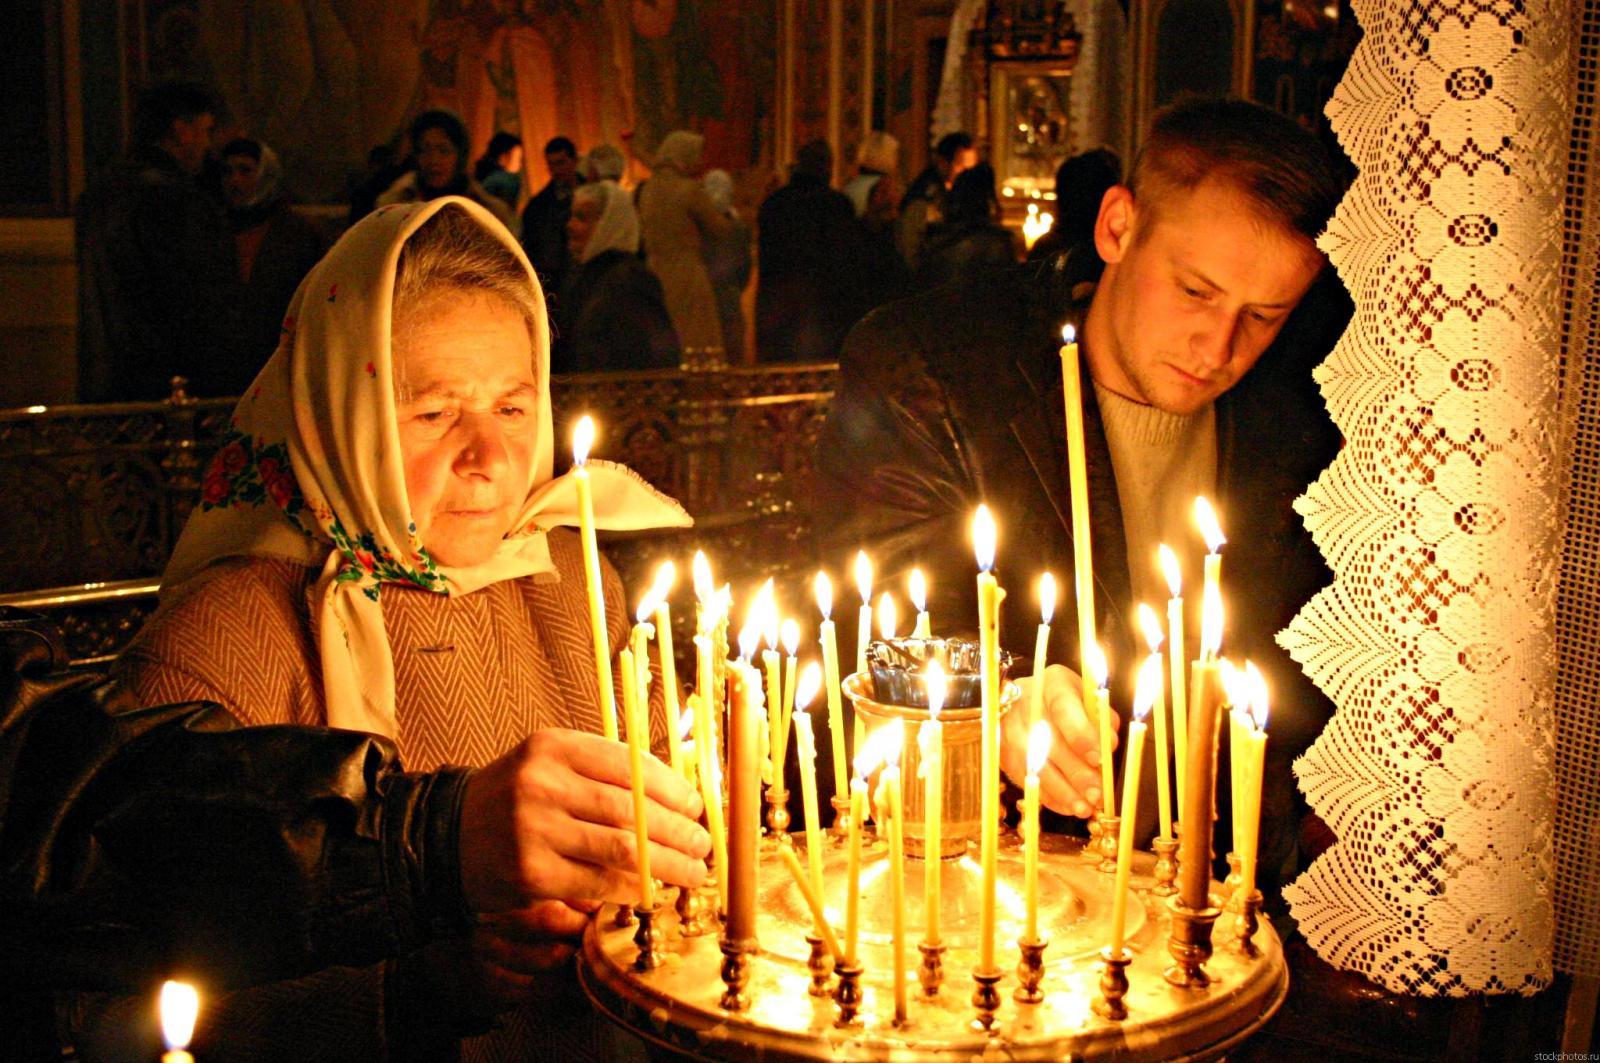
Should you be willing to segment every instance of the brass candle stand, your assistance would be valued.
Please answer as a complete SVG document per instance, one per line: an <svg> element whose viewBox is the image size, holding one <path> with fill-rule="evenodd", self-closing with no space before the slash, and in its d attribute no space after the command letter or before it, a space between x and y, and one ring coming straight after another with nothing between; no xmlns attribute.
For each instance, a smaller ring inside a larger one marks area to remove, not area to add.
<svg viewBox="0 0 1600 1063"><path fill-rule="evenodd" d="M946 946L942 944L934 944L924 941L917 945L922 957L918 972L919 983L925 996L931 997L939 995L944 976L943 967L943 958Z"/></svg>
<svg viewBox="0 0 1600 1063"><path fill-rule="evenodd" d="M1119 815L1103 814L1097 817L1100 822L1099 844L1100 860L1097 866L1100 872L1114 875L1117 870L1118 850L1121 822Z"/></svg>
<svg viewBox="0 0 1600 1063"><path fill-rule="evenodd" d="M711 933L719 928L718 912L719 894L715 878L708 878L699 888L680 888L674 910L677 916L679 931L684 937L693 937Z"/></svg>
<svg viewBox="0 0 1600 1063"><path fill-rule="evenodd" d="M1214 893L1207 908L1193 909L1183 904L1180 895L1168 898L1171 926L1167 948L1175 963L1166 969L1165 978L1170 985L1184 990L1202 990L1211 985L1213 978L1206 965L1213 955L1212 932L1222 910Z"/></svg>
<svg viewBox="0 0 1600 1063"><path fill-rule="evenodd" d="M1092 1006L1095 1013L1104 1019L1120 1022L1128 1018L1129 1011L1124 1001L1129 989L1127 970L1132 961L1132 955L1125 946L1115 955L1109 945L1101 950L1102 971L1099 983L1099 994Z"/></svg>
<svg viewBox="0 0 1600 1063"><path fill-rule="evenodd" d="M972 976L975 986L971 1000L975 1015L969 1026L973 1031L988 1036L996 1035L999 1031L996 1024L998 1011L1002 1001L998 988L1002 973L996 968L974 970Z"/></svg>
<svg viewBox="0 0 1600 1063"><path fill-rule="evenodd" d="M656 902L648 906L638 906L633 910L637 920L637 929L632 939L638 950L633 966L636 971L649 971L659 967L664 961L662 934L657 922L663 906Z"/></svg>
<svg viewBox="0 0 1600 1063"><path fill-rule="evenodd" d="M835 794L830 799L834 814L832 823L828 831L830 838L839 843L844 843L847 839L851 821L851 811L849 797Z"/></svg>
<svg viewBox="0 0 1600 1063"><path fill-rule="evenodd" d="M1019 1003L1028 1004L1038 1004L1045 998L1041 986L1044 974L1043 955L1048 943L1044 940L1024 938L1017 943L1021 957L1017 966L1018 985L1012 997Z"/></svg>
<svg viewBox="0 0 1600 1063"><path fill-rule="evenodd" d="M833 969L833 960L827 949L823 938L814 933L809 933L805 939L810 947L810 953L807 963L811 976L809 995L816 997L826 997L830 995Z"/></svg>
<svg viewBox="0 0 1600 1063"><path fill-rule="evenodd" d="M1156 860L1153 873L1155 881L1151 893L1157 897L1168 897L1177 893L1176 880L1178 868L1177 858L1178 844L1176 838L1164 838L1158 837L1152 840L1152 849Z"/></svg>
<svg viewBox="0 0 1600 1063"><path fill-rule="evenodd" d="M791 819L787 806L788 792L780 786L773 785L766 788L766 798L767 808L765 820L770 837L787 834Z"/></svg>
<svg viewBox="0 0 1600 1063"><path fill-rule="evenodd" d="M1257 958L1261 952L1254 939L1260 923L1260 914L1263 902L1263 896L1259 890L1251 890L1241 903L1238 913L1234 921L1235 946L1240 953L1250 958Z"/></svg>
<svg viewBox="0 0 1600 1063"><path fill-rule="evenodd" d="M835 966L835 973L838 977L838 983L833 998L837 1006L838 1014L835 1025L841 1027L849 1027L857 1024L859 1011L862 1001L860 981L864 969L858 964L840 964Z"/></svg>

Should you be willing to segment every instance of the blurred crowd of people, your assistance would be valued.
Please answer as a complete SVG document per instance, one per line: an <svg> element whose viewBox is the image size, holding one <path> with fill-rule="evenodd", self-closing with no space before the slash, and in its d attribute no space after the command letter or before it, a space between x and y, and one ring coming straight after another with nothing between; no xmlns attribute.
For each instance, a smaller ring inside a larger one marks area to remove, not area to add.
<svg viewBox="0 0 1600 1063"><path fill-rule="evenodd" d="M844 183L834 188L835 159L826 140L804 143L783 182L766 190L752 219L739 210L734 177L704 164L702 136L682 129L666 136L647 160L604 142L584 151L561 135L541 146L548 180L536 190L528 182L526 146L516 134L498 131L475 157L467 125L449 110L427 110L411 122L403 146L375 146L351 184L346 218L322 212L315 223L291 205L278 155L257 137L232 136L216 151L220 100L198 84L163 83L146 90L138 104L132 145L123 161L93 184L80 202L80 395L86 402L160 398L181 375L198 396L243 392L278 342L284 312L300 280L341 228L386 205L461 195L482 205L516 235L545 287L553 333L552 369L557 372L666 368L695 360L816 362L836 359L846 332L872 309L913 292L964 282L1016 263L1025 253L1017 233L1001 223L995 175L968 133L948 134L936 144L926 168L902 185L899 141L881 130L866 136ZM1121 178L1118 157L1102 149L1068 160L1058 176L1057 224L1029 254L1084 282L1099 274L1090 231L1102 193Z"/></svg>

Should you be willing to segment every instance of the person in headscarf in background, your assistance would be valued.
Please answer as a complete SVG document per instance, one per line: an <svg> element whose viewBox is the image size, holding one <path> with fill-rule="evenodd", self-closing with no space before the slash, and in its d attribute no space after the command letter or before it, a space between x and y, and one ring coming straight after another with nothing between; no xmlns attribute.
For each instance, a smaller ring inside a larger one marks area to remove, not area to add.
<svg viewBox="0 0 1600 1063"><path fill-rule="evenodd" d="M863 141L858 152L857 174L846 183L843 192L851 201L858 219L868 215L869 199L877 185L887 177L893 185L898 183L899 143L895 137L881 130L873 130ZM899 189L892 189L896 217L898 214Z"/></svg>
<svg viewBox="0 0 1600 1063"><path fill-rule="evenodd" d="M556 307L556 330L552 351L552 371L560 373L661 368L675 368L679 363L679 345L663 299L661 283L639 258L640 224L630 196L611 179L583 184L575 190L568 225L569 249L574 266Z"/></svg>
<svg viewBox="0 0 1600 1063"><path fill-rule="evenodd" d="M328 245L321 232L310 222L294 212L281 185L282 168L277 154L266 144L250 138L236 138L225 145L221 154L224 166L222 187L244 290L241 323L245 351L254 359L242 369L229 394L241 394L279 343L284 315L299 283L322 256Z"/></svg>
<svg viewBox="0 0 1600 1063"><path fill-rule="evenodd" d="M705 244L724 235L733 224L713 203L700 181L704 138L699 134L680 130L668 134L658 150L653 175L638 188L637 198L647 265L661 282L668 311L682 348L726 350L716 299L703 255Z"/></svg>
<svg viewBox="0 0 1600 1063"><path fill-rule="evenodd" d="M590 150L579 165L579 174L583 181L595 181L610 180L620 184L627 168L627 160L622 150L611 144L600 144Z"/></svg>
<svg viewBox="0 0 1600 1063"><path fill-rule="evenodd" d="M459 911L433 914L447 933L424 949L369 966L341 967L233 993L209 1005L195 1044L200 1058L478 1059L611 1058L571 976L572 942L598 901L635 899L639 882L604 854L634 850L626 796L627 747L600 737L603 711L590 643L575 480L555 475L546 308L536 277L515 239L488 211L461 197L380 208L345 235L298 289L283 342L238 407L166 571L160 607L116 665L116 675L140 705L213 700L245 725L299 724L369 732L392 739L409 770L485 765L521 743L545 762L504 781L508 792L462 800L463 824L502 814L514 791L539 790L541 840L505 857L552 870L547 892L506 901L472 921ZM680 885L703 879L699 801L673 772L648 757L653 872ZM689 515L628 470L591 458L588 467L598 527L618 530L689 525ZM602 580L612 647L624 646L629 612L620 578L602 557ZM141 999L82 1017L115 1043L124 1044ZM651 732L666 746L658 681L651 684Z"/></svg>
<svg viewBox="0 0 1600 1063"><path fill-rule="evenodd" d="M736 365L745 363L746 320L742 305L742 298L752 273L752 231L750 225L742 219L734 205L734 184L730 175L720 168L706 172L703 183L712 202L730 223L729 228L718 237L708 240L704 249L706 264L716 298L728 364Z"/></svg>
<svg viewBox="0 0 1600 1063"><path fill-rule="evenodd" d="M519 204L522 192L522 173L524 161L524 147L520 137L505 131L498 131L491 138L483 156L476 163L474 176L487 192L499 198L511 210L515 211Z"/></svg>
<svg viewBox="0 0 1600 1063"><path fill-rule="evenodd" d="M447 195L463 196L486 208L508 230L515 223L514 215L500 198L489 193L467 170L470 156L468 130L460 117L448 110L431 110L422 113L411 124L409 136L414 160L412 168L395 181L377 200L377 206L416 202L426 202Z"/></svg>

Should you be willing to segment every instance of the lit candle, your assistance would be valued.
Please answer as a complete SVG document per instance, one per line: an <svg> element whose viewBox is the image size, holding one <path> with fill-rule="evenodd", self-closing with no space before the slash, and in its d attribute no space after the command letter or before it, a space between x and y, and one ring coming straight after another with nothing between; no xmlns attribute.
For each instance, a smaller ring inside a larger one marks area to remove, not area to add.
<svg viewBox="0 0 1600 1063"><path fill-rule="evenodd" d="M655 624L663 689L671 766L687 778L690 768L686 766L680 746L681 738L679 728L673 725L680 719L679 691L677 681L669 597L675 583L676 571L674 562L668 560L658 568L651 593L656 602Z"/></svg>
<svg viewBox="0 0 1600 1063"><path fill-rule="evenodd" d="M1096 642L1092 555L1079 353L1073 326L1065 325L1062 329L1063 344L1059 351L1062 368L1069 474L1069 490L1073 528L1074 575L1078 621L1082 692L1082 703L1086 708L1094 704L1088 662ZM1113 809L1107 787L1104 807L1108 813ZM1109 758L1109 750L1102 746L1102 755ZM1109 778L1110 767L1106 766L1105 770Z"/></svg>
<svg viewBox="0 0 1600 1063"><path fill-rule="evenodd" d="M1023 812L1024 844L1024 888L1026 919L1025 942L1038 942L1038 871L1040 844L1040 785L1039 774L1048 760L1053 730L1048 722L1041 720L1034 723L1029 731Z"/></svg>
<svg viewBox="0 0 1600 1063"><path fill-rule="evenodd" d="M999 755L999 709L1000 687L998 634L999 610L1004 594L992 572L994 562L997 531L987 506L980 505L975 516L973 530L976 560L980 571L977 578L980 620L982 758L979 784L981 799L981 833L980 970L995 971L996 892L997 880Z"/></svg>
<svg viewBox="0 0 1600 1063"><path fill-rule="evenodd" d="M1253 664L1247 662L1246 669L1251 720L1244 736L1244 812L1241 820L1244 828L1244 842L1237 846L1241 862L1241 889L1246 898L1255 890L1259 849L1259 835L1265 751L1267 739L1268 693L1264 677Z"/></svg>
<svg viewBox="0 0 1600 1063"><path fill-rule="evenodd" d="M697 711L694 702L696 695L690 694L690 704L682 712L676 724L683 776L686 782L693 788L699 788L698 748L693 736L696 729Z"/></svg>
<svg viewBox="0 0 1600 1063"><path fill-rule="evenodd" d="M1041 622L1037 630L1033 667L1033 682L1030 694L1027 723L1027 733L1031 735L1042 716L1043 691L1051 623L1056 601L1056 587L1053 575L1047 571L1040 579L1039 590L1041 613Z"/></svg>
<svg viewBox="0 0 1600 1063"><path fill-rule="evenodd" d="M603 731L606 738L616 740L619 736L608 639L590 479L585 465L595 434L593 418L585 414L576 425L573 438L574 476L577 487L580 522L580 534L585 571L594 662L599 693Z"/></svg>
<svg viewBox="0 0 1600 1063"><path fill-rule="evenodd" d="M801 783L803 806L806 819L805 829L810 876L814 888L820 897L823 887L821 830L815 770L815 746L812 719L806 707L814 699L821 684L820 668L813 662L808 664L799 678L793 722Z"/></svg>
<svg viewBox="0 0 1600 1063"><path fill-rule="evenodd" d="M1180 842L1180 901L1187 908L1198 910L1208 908L1211 871L1219 709L1222 696L1220 670L1216 655L1221 647L1205 640L1221 634L1221 618L1205 616L1203 620L1201 655L1192 665L1188 763ZM1204 602L1207 613L1221 610L1220 597Z"/></svg>
<svg viewBox="0 0 1600 1063"><path fill-rule="evenodd" d="M1223 694L1223 706L1228 733L1230 778L1230 803L1232 826L1231 838L1235 855L1242 855L1243 829L1242 825L1243 805L1242 796L1245 740L1242 731L1251 727L1249 690L1245 672L1236 668L1228 658L1222 658L1219 663Z"/></svg>
<svg viewBox="0 0 1600 1063"><path fill-rule="evenodd" d="M843 731L842 702L835 624L831 619L832 593L831 582L825 572L819 571L814 579L814 588L818 607L823 619L819 627L819 640L822 650L834 775L834 795L842 800L847 796L847 776L848 764Z"/></svg>
<svg viewBox="0 0 1600 1063"><path fill-rule="evenodd" d="M877 611L877 621L880 639L886 642L896 638L897 618L897 608L894 600L888 591L884 591L880 596Z"/></svg>
<svg viewBox="0 0 1600 1063"><path fill-rule="evenodd" d="M790 845L779 845L779 853L795 884L812 913L815 927L836 964L845 963L845 955L830 924L827 920L820 896L809 881Z"/></svg>
<svg viewBox="0 0 1600 1063"><path fill-rule="evenodd" d="M769 759L770 785L782 791L784 785L783 772L787 742L786 719L783 710L781 669L779 650L780 624L773 586L773 581L770 577L761 588L756 599L756 616L766 645L762 657L766 680L766 704L769 727Z"/></svg>
<svg viewBox="0 0 1600 1063"><path fill-rule="evenodd" d="M913 568L909 578L909 596L917 612L912 638L923 639L931 638L931 622L927 607L926 599L927 593L925 576L920 568Z"/></svg>
<svg viewBox="0 0 1600 1063"><path fill-rule="evenodd" d="M726 911L728 902L727 851L727 837L723 814L723 796L720 760L711 702L706 692L712 690L712 638L708 631L694 636L701 691L694 699L696 737L700 790L706 813L708 829L712 840L712 851L719 892L720 911Z"/></svg>
<svg viewBox="0 0 1600 1063"><path fill-rule="evenodd" d="M1164 690L1161 672L1162 660L1160 651L1163 639L1161 624L1154 610L1146 604L1140 603L1137 608L1138 621L1151 654L1139 673L1142 681L1145 669L1150 668L1150 661L1154 661L1155 686L1151 708L1154 718L1154 729L1157 767L1158 835L1163 840L1170 839L1172 819L1170 784L1170 763Z"/></svg>
<svg viewBox="0 0 1600 1063"><path fill-rule="evenodd" d="M1108 686L1109 668L1103 648L1097 643L1092 643L1086 660L1085 679L1093 683L1092 700L1084 702L1098 718L1101 757L1100 766L1102 781L1102 806L1108 816L1112 814L1116 806L1114 784L1113 758L1115 729L1112 725Z"/></svg>
<svg viewBox="0 0 1600 1063"><path fill-rule="evenodd" d="M648 730L644 714L641 710L634 652L626 647L620 654L623 671L623 696L626 724L636 843L636 866L640 881L640 906L649 908L654 902L654 886L650 869L646 794L643 775L643 756L648 746Z"/></svg>
<svg viewBox="0 0 1600 1063"><path fill-rule="evenodd" d="M867 781L880 760L871 741L865 741L857 750L851 787L851 811L847 849L846 932L845 950L848 962L854 965L858 956L860 873L863 827L866 813Z"/></svg>
<svg viewBox="0 0 1600 1063"><path fill-rule="evenodd" d="M797 654L800 637L798 622L792 619L784 619L780 627L780 638L785 654L782 704L784 717L780 732L786 752L790 724L795 709L797 690ZM779 766L783 764L783 751L780 751Z"/></svg>
<svg viewBox="0 0 1600 1063"><path fill-rule="evenodd" d="M1124 769L1121 820L1125 827L1120 831L1116 876L1114 888L1110 948L1112 957L1120 957L1124 946L1129 883L1132 866L1133 834L1132 824L1136 822L1146 726L1145 718L1151 709L1161 687L1161 660L1152 654L1140 669L1136 690L1133 717L1128 730Z"/></svg>
<svg viewBox="0 0 1600 1063"><path fill-rule="evenodd" d="M1184 804L1186 791L1188 715L1187 709L1186 652L1181 570L1175 553L1163 543L1159 548L1160 564L1171 595L1168 604L1168 671L1172 696L1173 750L1177 792L1177 813L1180 823L1184 815Z"/></svg>
<svg viewBox="0 0 1600 1063"><path fill-rule="evenodd" d="M872 576L871 563L864 550L857 553L854 569L855 579L862 601L858 617L857 671L864 675L867 670L867 651L872 629L872 610L871 606Z"/></svg>
<svg viewBox="0 0 1600 1063"><path fill-rule="evenodd" d="M741 656L729 669L730 699L729 753L728 896L724 938L753 948L756 939L757 853L760 831L760 788L759 739L763 702L759 675L749 662L757 641L756 629L748 625L739 637Z"/></svg>
<svg viewBox="0 0 1600 1063"><path fill-rule="evenodd" d="M904 882L904 823L902 787L899 759L903 741L903 721L895 720L884 728L888 736L884 750L885 767L880 776L880 807L885 808L889 841L891 912L895 1014L896 1025L903 1025L907 1018L907 973Z"/></svg>
<svg viewBox="0 0 1600 1063"><path fill-rule="evenodd" d="M1196 523L1207 546L1207 553L1204 561L1202 605L1202 654L1206 646L1216 647L1212 652L1220 652L1221 638L1220 630L1209 637L1204 628L1207 618L1214 617L1217 624L1222 622L1221 608L1212 609L1209 603L1214 598L1220 602L1220 548L1226 542L1213 508L1206 498L1198 496L1193 504Z"/></svg>
<svg viewBox="0 0 1600 1063"><path fill-rule="evenodd" d="M636 621L630 632L631 659L633 670L634 693L645 707L644 717L646 730L643 736L644 748L649 750L648 725L648 686L649 682L648 659L648 645L655 632L654 626L648 621L655 608L653 589L640 602L636 611ZM631 729L635 724L624 705L624 725Z"/></svg>
<svg viewBox="0 0 1600 1063"><path fill-rule="evenodd" d="M160 1018L167 1050L162 1057L162 1063L194 1063L194 1057L186 1050L192 1038L198 1014L199 1002L197 991L187 983L168 980L162 986L159 997Z"/></svg>
<svg viewBox="0 0 1600 1063"><path fill-rule="evenodd" d="M920 754L919 771L924 777L925 869L925 904L926 944L937 945L940 941L942 807L944 771L943 762L943 726L940 715L947 692L947 677L937 660L929 662L925 678L930 719L921 725L918 737Z"/></svg>

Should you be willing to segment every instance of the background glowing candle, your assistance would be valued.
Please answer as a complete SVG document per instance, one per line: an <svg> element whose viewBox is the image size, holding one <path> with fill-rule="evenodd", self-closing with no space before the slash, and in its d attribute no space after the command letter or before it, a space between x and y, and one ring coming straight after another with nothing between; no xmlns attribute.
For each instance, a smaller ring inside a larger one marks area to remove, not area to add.
<svg viewBox="0 0 1600 1063"><path fill-rule="evenodd" d="M662 680L671 765L687 778L690 768L686 767L681 748L681 733L676 724L680 717L679 693L677 681L669 597L675 583L676 569L674 562L668 560L658 568L651 592L655 600L655 625L658 644L660 673Z"/></svg>
<svg viewBox="0 0 1600 1063"><path fill-rule="evenodd" d="M823 889L821 829L815 772L815 743L811 717L805 708L814 699L821 684L820 672L816 662L808 664L799 678L793 722L801 783L803 806L806 819L805 827L809 870L813 887L820 897Z"/></svg>
<svg viewBox="0 0 1600 1063"><path fill-rule="evenodd" d="M931 620L927 611L927 592L925 576L920 568L913 568L909 578L909 596L917 612L913 634L913 638L926 639L931 637Z"/></svg>
<svg viewBox="0 0 1600 1063"><path fill-rule="evenodd" d="M1067 325L1062 328L1063 345L1060 349L1069 470L1069 484L1073 537L1074 573L1082 680L1082 703L1086 708L1093 705L1093 691L1087 663L1096 643L1092 556L1079 354L1073 326ZM1108 813L1113 809L1108 798L1105 806Z"/></svg>
<svg viewBox="0 0 1600 1063"><path fill-rule="evenodd" d="M1048 722L1040 720L1033 724L1029 731L1023 812L1024 847L1024 892L1026 917L1025 942L1038 942L1038 871L1040 844L1040 785L1039 774L1048 760L1053 730Z"/></svg>
<svg viewBox="0 0 1600 1063"><path fill-rule="evenodd" d="M592 488L585 464L596 433L593 419L586 414L578 422L573 436L574 477L577 487L580 522L580 535L585 571L594 661L596 671L603 731L606 738L615 740L619 737L608 637L606 629L604 600L592 498Z"/></svg>
<svg viewBox="0 0 1600 1063"><path fill-rule="evenodd" d="M1140 681L1144 682L1144 672L1153 666L1155 687L1151 709L1154 721L1157 774L1158 820L1158 836L1165 840L1171 837L1172 814L1170 784L1170 763L1164 691L1161 671L1162 661L1160 650L1163 638L1160 622L1151 606L1141 603L1137 608L1138 623L1143 632L1150 654L1140 672Z"/></svg>
<svg viewBox="0 0 1600 1063"><path fill-rule="evenodd" d="M999 611L1004 595L992 572L997 532L987 506L979 505L974 521L973 530L976 561L980 570L977 578L980 628L982 757L979 783L981 799L980 848L982 876L980 904L980 971L995 971L996 892L997 878L999 755L999 700L1000 690L998 637Z"/></svg>
<svg viewBox="0 0 1600 1063"><path fill-rule="evenodd" d="M1032 734L1035 727L1042 717L1042 706L1044 682L1051 622L1056 601L1056 588L1053 575L1047 571L1040 579L1039 590L1041 622L1037 630L1033 667L1034 682L1031 687L1027 720L1028 734Z"/></svg>
<svg viewBox="0 0 1600 1063"><path fill-rule="evenodd" d="M1100 740L1102 791L1102 806L1107 815L1113 814L1115 809L1114 771L1112 762L1115 730L1112 724L1108 689L1109 667L1103 650L1098 643L1092 643L1086 661L1085 680L1093 683L1091 699L1085 702L1086 707L1097 717Z"/></svg>
<svg viewBox="0 0 1600 1063"><path fill-rule="evenodd" d="M640 906L647 907L654 905L654 887L650 867L647 804L643 775L643 756L648 752L648 729L641 706L633 650L624 648L620 654L623 671L623 690L636 844L636 866L640 881Z"/></svg>
<svg viewBox="0 0 1600 1063"><path fill-rule="evenodd" d="M918 739L921 756L918 769L924 778L925 870L924 896L925 904L926 944L937 945L940 941L942 805L944 778L943 753L943 727L940 716L947 691L947 677L937 660L928 664L925 680L930 718L920 726Z"/></svg>
<svg viewBox="0 0 1600 1063"><path fill-rule="evenodd" d="M1181 570L1175 553L1163 543L1159 548L1160 565L1171 595L1168 604L1168 671L1172 696L1173 747L1177 793L1177 815L1182 821L1186 791L1188 715L1187 684L1185 670L1187 664Z"/></svg>
<svg viewBox="0 0 1600 1063"><path fill-rule="evenodd" d="M198 995L194 987L186 983L169 980L162 985L159 997L159 1008L163 1037L168 1049L162 1056L162 1063L194 1063L194 1057L187 1051L196 1023L199 1006Z"/></svg>
<svg viewBox="0 0 1600 1063"><path fill-rule="evenodd" d="M1128 730L1124 769L1121 817L1124 828L1120 831L1116 876L1114 888L1110 946L1112 957L1120 956L1124 945L1129 881L1131 874L1134 829L1130 826L1136 822L1146 728L1145 719L1161 686L1160 657L1150 657L1139 671L1132 720Z"/></svg>
<svg viewBox="0 0 1600 1063"><path fill-rule="evenodd" d="M742 657L730 666L729 745L728 895L724 939L753 947L756 939L757 855L760 832L760 786L759 737L763 704L759 675L748 662L757 642L755 630L747 626L739 638Z"/></svg>
<svg viewBox="0 0 1600 1063"><path fill-rule="evenodd" d="M819 640L822 652L835 785L834 794L837 799L847 799L847 775L848 763L844 739L841 690L835 625L831 619L832 593L831 582L825 572L819 571L814 579L814 588L819 611L823 618L819 628Z"/></svg>

